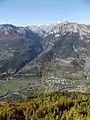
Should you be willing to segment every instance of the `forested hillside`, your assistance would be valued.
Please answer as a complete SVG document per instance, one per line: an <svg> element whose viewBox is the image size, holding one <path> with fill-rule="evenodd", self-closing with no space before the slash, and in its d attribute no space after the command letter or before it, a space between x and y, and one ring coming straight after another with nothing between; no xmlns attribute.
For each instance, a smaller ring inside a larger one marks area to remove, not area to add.
<svg viewBox="0 0 90 120"><path fill-rule="evenodd" d="M90 120L90 94L80 93L61 93L57 92L57 93L46 94L37 96L38 97L27 99L29 100L15 101L9 101L1 102L0 107L0 120Z"/></svg>

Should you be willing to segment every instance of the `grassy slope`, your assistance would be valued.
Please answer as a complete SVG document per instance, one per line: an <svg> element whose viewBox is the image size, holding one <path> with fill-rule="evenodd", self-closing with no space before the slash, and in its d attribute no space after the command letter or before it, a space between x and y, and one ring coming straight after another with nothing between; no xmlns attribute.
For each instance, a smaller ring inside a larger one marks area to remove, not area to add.
<svg viewBox="0 0 90 120"><path fill-rule="evenodd" d="M9 93L13 91L18 91L22 89L26 88L30 81L28 80L11 80L9 81L1 81L0 84L0 96L5 95L7 93Z"/></svg>

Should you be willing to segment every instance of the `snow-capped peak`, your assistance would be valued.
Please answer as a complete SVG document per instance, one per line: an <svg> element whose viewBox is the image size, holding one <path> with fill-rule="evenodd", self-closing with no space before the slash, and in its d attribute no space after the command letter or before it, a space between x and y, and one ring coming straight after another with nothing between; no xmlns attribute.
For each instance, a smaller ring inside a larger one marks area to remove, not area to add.
<svg viewBox="0 0 90 120"><path fill-rule="evenodd" d="M40 35L40 36L44 36L45 35L45 31L41 28L38 26L34 25L30 25L30 26L25 27L36 33Z"/></svg>
<svg viewBox="0 0 90 120"><path fill-rule="evenodd" d="M58 33L56 34L60 33L63 34L67 32L76 32L80 34L81 35L86 35L86 33L90 34L90 27L86 26L88 25L83 24L79 24L74 22L70 22L66 21L66 22L56 24L51 30L49 33L49 34L52 33L50 34L54 34Z"/></svg>

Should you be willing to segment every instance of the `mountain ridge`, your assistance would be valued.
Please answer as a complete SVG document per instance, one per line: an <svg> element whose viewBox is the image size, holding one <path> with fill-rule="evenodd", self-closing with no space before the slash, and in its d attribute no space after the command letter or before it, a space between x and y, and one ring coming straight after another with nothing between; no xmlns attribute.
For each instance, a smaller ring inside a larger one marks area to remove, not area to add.
<svg viewBox="0 0 90 120"><path fill-rule="evenodd" d="M42 28L35 26L17 27L10 25L2 25L0 28L0 43L1 47L0 58L0 80L16 80L14 81L18 80L18 79L22 81L28 79L30 83L28 85L25 89L22 89L18 92L27 96L27 92L29 96L30 95L35 94L42 92L46 92L65 91L78 91L85 92L89 91L90 87L90 56L90 25L80 24L73 22L62 22L64 23L59 23L52 25L50 25L50 28L45 31L46 28Z"/></svg>

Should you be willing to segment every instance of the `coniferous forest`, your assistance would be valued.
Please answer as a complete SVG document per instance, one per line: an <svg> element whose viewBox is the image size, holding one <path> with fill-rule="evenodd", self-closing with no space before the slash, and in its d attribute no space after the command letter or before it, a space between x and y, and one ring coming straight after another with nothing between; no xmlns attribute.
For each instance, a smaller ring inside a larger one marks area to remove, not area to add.
<svg viewBox="0 0 90 120"><path fill-rule="evenodd" d="M22 100L14 101L16 100L9 101L9 100L1 102L0 103L0 120L90 120L90 94L88 93L61 93L57 92L57 93L46 94L42 94L36 97L27 99L28 100Z"/></svg>

